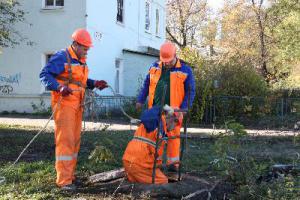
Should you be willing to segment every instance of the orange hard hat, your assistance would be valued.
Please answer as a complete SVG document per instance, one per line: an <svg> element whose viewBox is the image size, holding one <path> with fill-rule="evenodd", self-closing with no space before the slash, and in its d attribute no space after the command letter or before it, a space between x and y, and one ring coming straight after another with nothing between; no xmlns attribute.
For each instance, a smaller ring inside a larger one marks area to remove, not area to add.
<svg viewBox="0 0 300 200"><path fill-rule="evenodd" d="M163 62L169 62L173 60L175 58L176 54L176 48L174 44L170 42L165 42L165 43L161 45L160 50L160 60Z"/></svg>
<svg viewBox="0 0 300 200"><path fill-rule="evenodd" d="M79 29L75 30L71 37L72 37L73 40L82 45L87 47L91 47L93 46L92 43L92 39L89 33L86 29L80 28L82 29Z"/></svg>

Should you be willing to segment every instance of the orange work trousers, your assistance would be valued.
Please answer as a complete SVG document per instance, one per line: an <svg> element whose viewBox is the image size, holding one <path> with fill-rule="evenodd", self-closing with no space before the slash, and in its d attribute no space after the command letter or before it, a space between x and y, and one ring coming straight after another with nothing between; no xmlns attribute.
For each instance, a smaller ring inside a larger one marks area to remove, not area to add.
<svg viewBox="0 0 300 200"><path fill-rule="evenodd" d="M152 182L152 168L146 168L132 162L131 162L124 160L123 161L123 165L125 169L127 177L130 182L134 182L151 184ZM158 167L155 172L155 184L164 184L168 183L168 179Z"/></svg>
<svg viewBox="0 0 300 200"><path fill-rule="evenodd" d="M177 124L174 129L174 130L167 132L168 139L167 148L167 165L175 164L179 163L180 159L180 132L181 124ZM164 141L162 145L164 145L165 142Z"/></svg>
<svg viewBox="0 0 300 200"><path fill-rule="evenodd" d="M55 151L56 159L55 166L57 174L56 184L59 186L63 186L65 185L72 184L72 182L75 178L75 171L77 162L77 158L80 147L80 143L82 123L82 114L83 110L79 105L77 110L73 107L62 104L58 105L57 109L54 114L55 128L55 146L56 144ZM54 107L54 105L51 106Z"/></svg>

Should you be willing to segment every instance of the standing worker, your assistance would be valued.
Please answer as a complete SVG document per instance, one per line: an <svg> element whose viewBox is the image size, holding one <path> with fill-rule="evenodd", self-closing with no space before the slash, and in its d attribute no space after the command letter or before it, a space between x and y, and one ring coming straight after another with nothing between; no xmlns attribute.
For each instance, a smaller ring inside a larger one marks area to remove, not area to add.
<svg viewBox="0 0 300 200"><path fill-rule="evenodd" d="M165 42L160 48L160 60L152 64L147 75L140 93L137 100L136 107L139 110L145 102L148 95L148 109L156 105L161 107L162 97L165 96L164 103L171 106L173 108L188 109L188 101L191 107L195 94L195 82L191 67L181 60L176 55L176 48L174 44L170 42ZM173 139L168 140L167 153L167 163L169 172L178 172L180 157L180 133L181 123L178 123L175 127L174 131L167 132L167 136ZM164 86L167 86L166 94L164 95Z"/></svg>
<svg viewBox="0 0 300 200"><path fill-rule="evenodd" d="M40 73L40 79L47 90L51 90L51 102L52 110L56 112L54 113L55 131L55 151L56 159L55 166L57 174L56 184L64 191L75 191L78 181L75 176L75 172L77 161L77 157L80 146L80 142L82 123L83 106L85 90L86 88L91 89L97 88L101 90L108 87L106 82L102 80L93 80L88 78L88 68L86 64L86 58L89 48L92 47L92 39L89 33L84 29L77 29L72 35L73 42L67 49L59 51L52 56L49 61Z"/></svg>

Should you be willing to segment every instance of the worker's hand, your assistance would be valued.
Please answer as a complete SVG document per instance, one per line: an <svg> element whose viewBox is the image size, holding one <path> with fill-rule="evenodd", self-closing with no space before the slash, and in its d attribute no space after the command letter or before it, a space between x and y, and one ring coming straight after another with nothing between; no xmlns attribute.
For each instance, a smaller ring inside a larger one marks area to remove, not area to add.
<svg viewBox="0 0 300 200"><path fill-rule="evenodd" d="M103 89L108 87L107 82L103 80L96 80L94 84L94 86L100 90L104 90Z"/></svg>
<svg viewBox="0 0 300 200"><path fill-rule="evenodd" d="M61 84L58 88L58 92L61 93L62 96L65 97L70 95L71 93L72 95L72 89L67 86L62 86Z"/></svg>
<svg viewBox="0 0 300 200"><path fill-rule="evenodd" d="M141 109L143 105L142 103L137 102L136 104L136 108L137 110L141 110Z"/></svg>
<svg viewBox="0 0 300 200"><path fill-rule="evenodd" d="M184 116L184 112L178 112L174 113L176 117L176 119L178 122L182 122Z"/></svg>

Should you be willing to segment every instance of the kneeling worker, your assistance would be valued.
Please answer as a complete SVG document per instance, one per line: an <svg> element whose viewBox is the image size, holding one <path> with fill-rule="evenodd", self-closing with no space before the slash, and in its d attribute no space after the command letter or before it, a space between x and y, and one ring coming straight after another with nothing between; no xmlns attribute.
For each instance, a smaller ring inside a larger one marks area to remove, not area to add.
<svg viewBox="0 0 300 200"><path fill-rule="evenodd" d="M129 143L127 147L123 156L123 163L126 173L127 177L130 182L146 183L151 184L152 182L152 175L155 157L156 140L157 136L157 129L159 124L160 112L160 108L157 106L155 106L150 109L143 112L141 119L141 124L136 131L133 138ZM175 131L176 127L180 127L182 122L182 115L172 113L171 115L169 114L163 115L161 119L162 129L163 127L162 134L158 137L164 137L165 133L171 133ZM168 183L168 179L158 167L155 172L155 184L164 184ZM158 149L157 167L162 165L162 161L161 159L165 142L162 142Z"/></svg>

